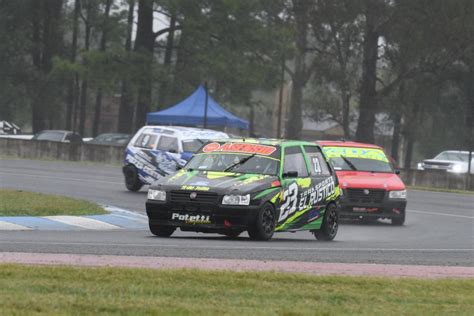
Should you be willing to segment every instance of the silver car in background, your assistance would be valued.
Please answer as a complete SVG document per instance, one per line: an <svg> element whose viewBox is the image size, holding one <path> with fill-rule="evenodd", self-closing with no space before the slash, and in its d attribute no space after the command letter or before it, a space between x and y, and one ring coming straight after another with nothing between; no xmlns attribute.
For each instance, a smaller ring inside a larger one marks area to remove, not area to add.
<svg viewBox="0 0 474 316"><path fill-rule="evenodd" d="M448 151L444 151L442 152L432 159L426 159L422 162L418 163L417 169L422 170L444 170L447 172L461 174L468 172L469 158L469 151L456 151L450 150ZM471 153L471 168L470 173L474 175L474 153Z"/></svg>

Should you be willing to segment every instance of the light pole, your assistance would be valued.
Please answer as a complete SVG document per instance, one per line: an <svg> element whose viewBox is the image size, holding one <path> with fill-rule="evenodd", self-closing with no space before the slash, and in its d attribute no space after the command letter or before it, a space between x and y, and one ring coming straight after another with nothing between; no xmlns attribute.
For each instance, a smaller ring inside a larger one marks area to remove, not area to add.
<svg viewBox="0 0 474 316"><path fill-rule="evenodd" d="M204 122L203 127L206 128L207 128L207 122L208 104L208 87L207 82L206 80L204 84L205 92L205 100L204 117Z"/></svg>

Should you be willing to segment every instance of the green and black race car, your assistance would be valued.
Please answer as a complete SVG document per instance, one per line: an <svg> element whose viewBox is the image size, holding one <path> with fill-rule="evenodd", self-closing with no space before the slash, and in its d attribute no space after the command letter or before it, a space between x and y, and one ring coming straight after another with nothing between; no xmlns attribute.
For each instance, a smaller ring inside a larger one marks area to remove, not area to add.
<svg viewBox="0 0 474 316"><path fill-rule="evenodd" d="M169 237L178 227L183 231L191 231L223 234L233 238L247 230L251 238L259 240L269 240L275 232L310 230L318 240L333 240L338 230L338 201L340 193L336 175L332 168L327 162L319 146L313 143L297 141L241 139L226 140L206 143L182 169L173 174L159 180L149 188L146 207L151 233L161 237Z"/></svg>

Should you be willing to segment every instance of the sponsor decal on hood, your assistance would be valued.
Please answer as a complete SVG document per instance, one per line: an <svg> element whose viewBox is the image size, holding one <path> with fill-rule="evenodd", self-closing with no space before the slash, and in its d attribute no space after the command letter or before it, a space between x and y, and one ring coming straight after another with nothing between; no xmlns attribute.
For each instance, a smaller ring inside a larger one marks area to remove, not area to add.
<svg viewBox="0 0 474 316"><path fill-rule="evenodd" d="M267 156L275 152L277 148L273 146L263 145L259 144L243 143L230 143L220 144L216 142L212 143L208 143L202 150L204 153L215 152L227 152L242 153L263 155Z"/></svg>

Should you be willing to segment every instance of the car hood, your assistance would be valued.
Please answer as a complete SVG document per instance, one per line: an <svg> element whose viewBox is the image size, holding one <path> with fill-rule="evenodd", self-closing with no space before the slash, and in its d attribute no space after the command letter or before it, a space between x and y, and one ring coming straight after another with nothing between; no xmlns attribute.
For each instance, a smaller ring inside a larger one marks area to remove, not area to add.
<svg viewBox="0 0 474 316"><path fill-rule="evenodd" d="M405 185L399 177L399 176L393 173L379 173L375 172L353 171L336 171L336 172L341 188L363 188L374 189L397 190L401 190L405 189Z"/></svg>
<svg viewBox="0 0 474 316"><path fill-rule="evenodd" d="M278 178L275 176L256 174L248 174L228 172L200 171L195 170L189 171L183 169L173 174L159 180L152 185L152 188L160 188L166 190L178 190L205 191L221 193L226 193L245 194L260 191L273 186L279 186Z"/></svg>
<svg viewBox="0 0 474 316"><path fill-rule="evenodd" d="M426 159L422 161L425 163L438 164L467 164L467 162L460 161L448 160L430 159Z"/></svg>

